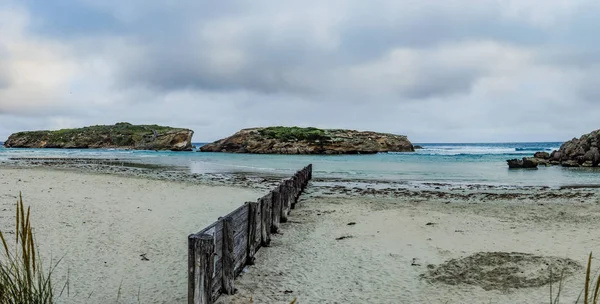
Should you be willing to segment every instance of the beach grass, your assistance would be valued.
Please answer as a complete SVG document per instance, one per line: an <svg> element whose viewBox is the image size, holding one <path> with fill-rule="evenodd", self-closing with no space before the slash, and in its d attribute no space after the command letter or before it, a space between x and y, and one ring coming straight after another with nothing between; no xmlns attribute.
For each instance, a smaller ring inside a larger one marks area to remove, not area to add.
<svg viewBox="0 0 600 304"><path fill-rule="evenodd" d="M42 263L38 253L33 234L30 218L30 207L25 210L22 197L20 193L16 206L16 218L14 248L7 236L0 231L0 238L2 245L0 252L0 303L5 304L24 304L28 303L45 304L54 303L54 296L51 278L53 267L46 269L42 268Z"/></svg>
<svg viewBox="0 0 600 304"><path fill-rule="evenodd" d="M585 284L584 289L584 295L583 304L597 304L600 299L599 293L600 291L600 276L596 277L595 282L591 276L592 260L592 253L590 252L587 265L586 272ZM576 303L579 303L579 299L578 299Z"/></svg>
<svg viewBox="0 0 600 304"><path fill-rule="evenodd" d="M592 278L592 260L593 256L591 252L590 252L586 269L585 280L585 284L578 297L574 303L577 304L581 303L586 304L598 304L600 301L600 275L595 274ZM563 285L565 277L563 272L560 277L559 284L555 295L554 292L552 282L550 285L550 304L561 304L561 293L563 289Z"/></svg>

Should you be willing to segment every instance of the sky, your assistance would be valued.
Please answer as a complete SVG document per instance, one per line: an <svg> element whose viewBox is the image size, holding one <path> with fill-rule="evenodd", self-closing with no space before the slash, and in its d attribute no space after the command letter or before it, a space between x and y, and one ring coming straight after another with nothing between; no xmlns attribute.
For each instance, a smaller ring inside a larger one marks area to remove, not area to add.
<svg viewBox="0 0 600 304"><path fill-rule="evenodd" d="M0 0L0 142L16 131L67 128L122 122L166 125L193 129L195 142L213 141L231 134L242 128L276 125L358 129L407 135L412 142L474 142L563 141L600 128L600 38L600 1L569 0L370 0L289 1L237 0L222 1L190 0L169 1L147 0Z"/></svg>

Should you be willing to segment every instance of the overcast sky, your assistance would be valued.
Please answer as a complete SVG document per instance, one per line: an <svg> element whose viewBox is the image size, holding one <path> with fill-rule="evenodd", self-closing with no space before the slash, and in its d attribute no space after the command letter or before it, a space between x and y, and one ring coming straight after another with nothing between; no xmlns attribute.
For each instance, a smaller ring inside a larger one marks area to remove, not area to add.
<svg viewBox="0 0 600 304"><path fill-rule="evenodd" d="M105 0L0 0L0 141L19 130L68 128L125 121L138 124L154 123L194 129L194 142L216 140L248 126L290 125L367 130L405 134L414 142L562 141L600 128L600 38L600 2L571 0L409 0L303 1Z"/></svg>

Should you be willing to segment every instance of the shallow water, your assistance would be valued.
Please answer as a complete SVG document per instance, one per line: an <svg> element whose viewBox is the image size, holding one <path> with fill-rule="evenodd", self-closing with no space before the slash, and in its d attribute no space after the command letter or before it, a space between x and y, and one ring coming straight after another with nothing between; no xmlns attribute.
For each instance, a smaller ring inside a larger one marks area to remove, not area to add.
<svg viewBox="0 0 600 304"><path fill-rule="evenodd" d="M0 148L0 160L8 162L11 158L30 157L106 158L114 158L129 162L172 166L193 173L240 173L289 174L309 163L313 163L315 176L326 179L376 180L405 182L417 185L427 183L472 184L524 186L547 186L554 187L566 185L600 184L600 169L581 168L541 167L537 170L509 170L506 164L506 159L530 156L536 151L545 151L550 152L561 145L557 142L544 143L479 143L455 144L433 143L416 144L425 148L413 153L392 153L369 155L337 155L333 156L313 155L256 155L246 154L152 151L141 151L110 149L68 149L10 149Z"/></svg>

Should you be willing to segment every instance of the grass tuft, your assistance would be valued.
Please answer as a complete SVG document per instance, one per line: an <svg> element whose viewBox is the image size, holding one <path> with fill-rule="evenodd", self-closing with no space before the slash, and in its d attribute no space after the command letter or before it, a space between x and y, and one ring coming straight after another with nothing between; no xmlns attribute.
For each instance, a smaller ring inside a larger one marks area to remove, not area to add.
<svg viewBox="0 0 600 304"><path fill-rule="evenodd" d="M2 243L2 247L0 251L0 303L13 304L26 304L30 303L43 304L50 304L54 301L51 275L54 268L44 270L38 255L33 235L30 219L30 207L25 211L21 193L16 205L16 217L15 244L13 249L9 245L9 241L0 230L0 239Z"/></svg>

